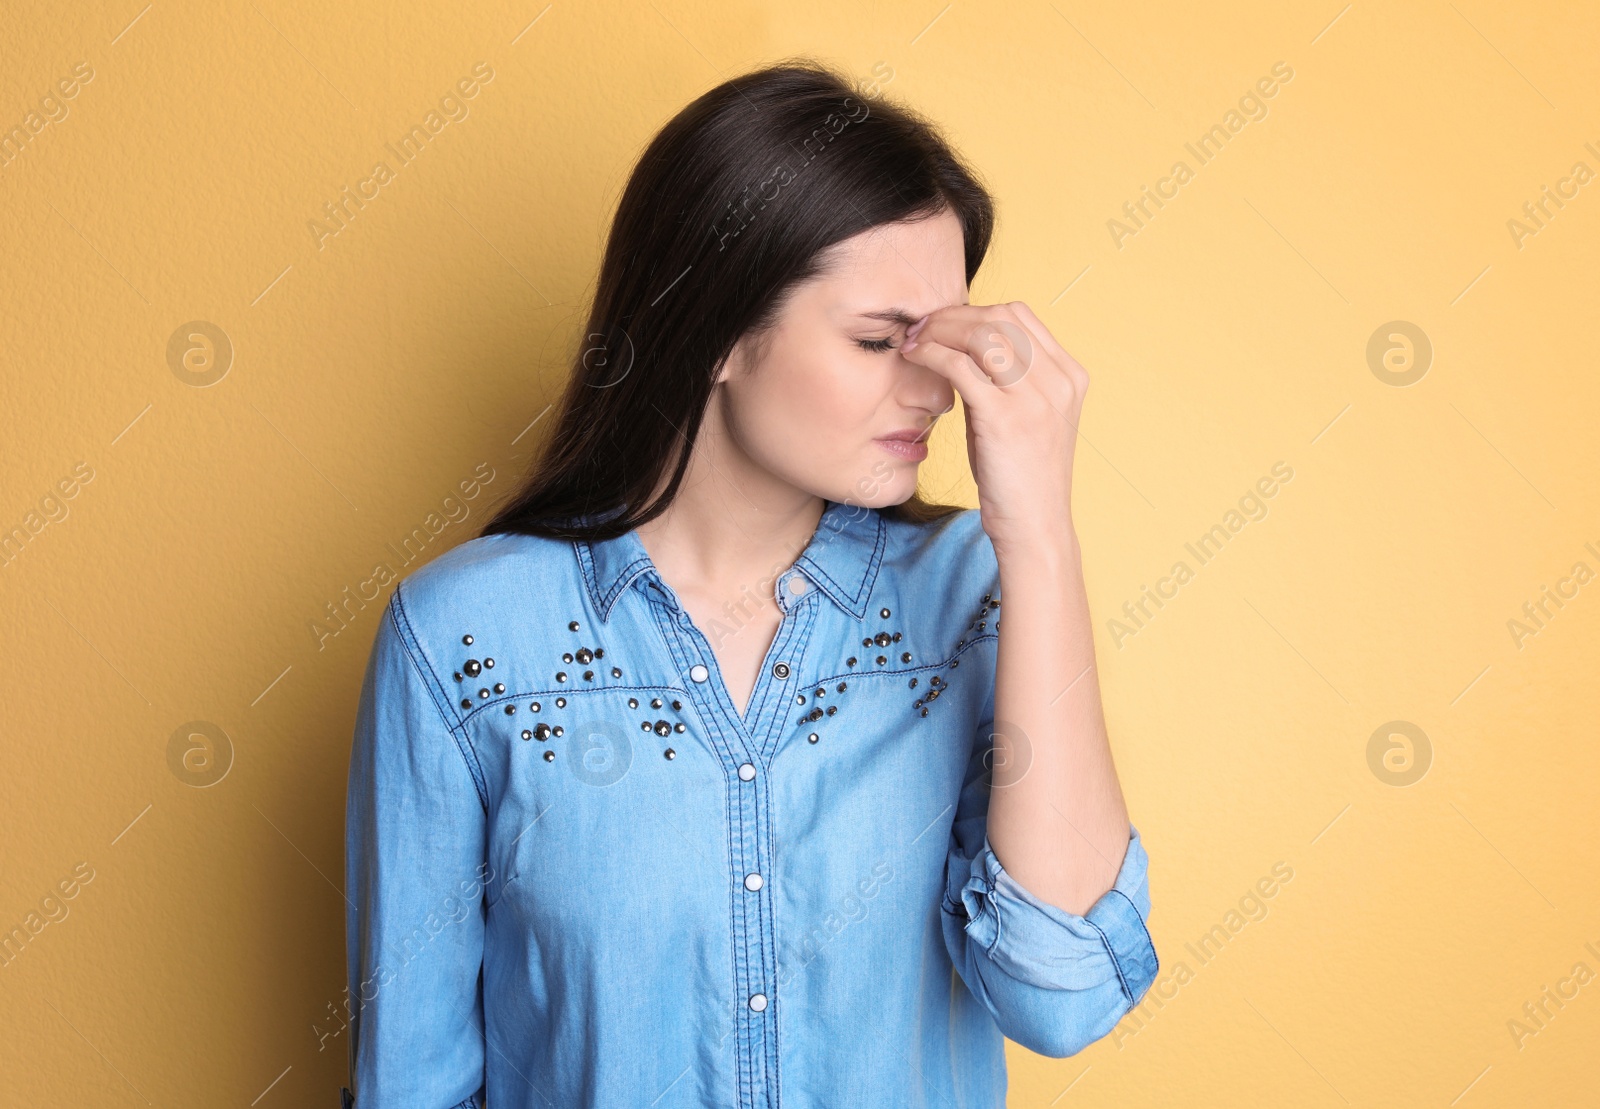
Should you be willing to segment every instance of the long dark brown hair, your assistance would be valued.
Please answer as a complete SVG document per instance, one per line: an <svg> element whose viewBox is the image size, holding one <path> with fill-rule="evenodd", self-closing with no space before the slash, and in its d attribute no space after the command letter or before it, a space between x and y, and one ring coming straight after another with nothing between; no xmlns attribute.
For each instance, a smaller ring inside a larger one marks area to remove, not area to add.
<svg viewBox="0 0 1600 1109"><path fill-rule="evenodd" d="M994 225L994 201L929 121L912 109L865 95L837 71L802 57L736 77L703 94L678 113L647 146L629 178L609 235L582 351L577 355L553 425L528 478L484 526L480 535L509 532L598 541L624 533L664 512L678 490L713 389L717 369L743 334L759 342L776 323L788 292L821 270L820 251L875 226L953 211L963 228L966 278L969 286L988 250ZM892 518L930 523L960 509L914 497L879 511ZM668 466L676 468L658 498L648 504Z"/></svg>

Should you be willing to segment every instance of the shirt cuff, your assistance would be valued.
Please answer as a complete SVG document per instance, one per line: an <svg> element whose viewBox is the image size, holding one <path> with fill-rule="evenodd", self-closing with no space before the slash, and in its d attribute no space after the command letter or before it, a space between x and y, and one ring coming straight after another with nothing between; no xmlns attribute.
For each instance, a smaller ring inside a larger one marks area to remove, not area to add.
<svg viewBox="0 0 1600 1109"><path fill-rule="evenodd" d="M967 873L953 869L946 895L946 909L968 919L964 931L983 950L993 964L1017 980L1048 989L1084 990L1116 977L1130 1005L1138 1003L1158 972L1159 962L1145 922L1149 913L1148 858L1136 827L1130 824L1130 838L1124 861L1113 886L1082 916L1045 902L1021 885L1002 867L986 836Z"/></svg>

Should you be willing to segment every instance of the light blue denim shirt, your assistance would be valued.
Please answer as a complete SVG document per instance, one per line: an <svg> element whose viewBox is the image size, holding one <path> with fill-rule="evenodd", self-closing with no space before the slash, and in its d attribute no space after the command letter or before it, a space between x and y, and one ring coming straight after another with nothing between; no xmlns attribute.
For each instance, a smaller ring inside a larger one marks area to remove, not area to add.
<svg viewBox="0 0 1600 1109"><path fill-rule="evenodd" d="M348 783L346 881L352 1089L342 1099L365 1109L570 1109L835 1109L894 1106L1003 1107L1006 1084L1003 1036L1045 1056L1067 1057L1103 1036L1143 997L1159 968L1149 931L1148 859L1134 827L1116 884L1081 917L1038 899L1005 871L987 844L988 763L1001 599L996 558L975 509L921 527L830 501L804 554L767 583L784 614L742 717L728 696L710 641L744 622L733 605L719 627L697 628L633 532L596 544L500 534L469 540L413 572L396 587L377 631L361 694ZM1038 830L1069 852L1082 842L1053 826Z"/></svg>

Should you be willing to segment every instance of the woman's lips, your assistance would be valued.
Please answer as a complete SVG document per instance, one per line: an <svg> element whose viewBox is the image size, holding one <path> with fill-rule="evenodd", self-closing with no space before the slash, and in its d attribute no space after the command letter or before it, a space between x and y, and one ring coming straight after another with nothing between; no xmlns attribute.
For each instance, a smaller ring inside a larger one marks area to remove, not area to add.
<svg viewBox="0 0 1600 1109"><path fill-rule="evenodd" d="M887 451L899 457L910 460L922 460L928 456L928 448L920 433L912 431L895 433L895 438L879 438L874 441Z"/></svg>

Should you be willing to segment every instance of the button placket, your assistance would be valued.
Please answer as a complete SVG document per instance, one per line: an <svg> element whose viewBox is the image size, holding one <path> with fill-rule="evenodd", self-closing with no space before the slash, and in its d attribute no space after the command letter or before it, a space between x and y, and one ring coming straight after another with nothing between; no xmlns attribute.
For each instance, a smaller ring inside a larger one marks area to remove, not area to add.
<svg viewBox="0 0 1600 1109"><path fill-rule="evenodd" d="M714 795L700 798L720 828L724 869L704 876L722 912L729 912L723 985L709 984L720 1019L719 1032L731 1025L734 1087L723 1100L744 1109L779 1105L782 1072L778 991L781 983L775 899L769 899L764 873L776 865L777 843L789 829L778 824L774 800L789 796L788 779L767 779L773 769L813 775L833 743L812 746L806 739L832 739L829 723L795 721L811 711L810 698L825 696L818 676L836 673L835 639L849 645L858 623L869 618L874 585L891 533L883 520L860 508L830 502L810 544L797 563L778 575L777 600L784 617L760 667L750 707L741 713L730 700L714 653L634 536L606 544L575 543L586 586L599 616L625 626L655 622L665 662L655 679L673 686L697 716L694 747L677 752L680 787L686 785L683 755L710 774L693 780L702 791L723 787L725 804L717 811ZM834 677L826 681L826 702L815 707L826 719L834 716L847 683ZM655 713L632 720L634 727L659 729ZM581 689L582 668L568 667L569 689ZM806 650L814 633L824 658L808 659ZM488 672L465 693L493 683L494 673ZM778 752L791 744L790 763L776 765ZM638 597L645 600L642 613L629 607ZM723 928L708 920L721 944Z"/></svg>
<svg viewBox="0 0 1600 1109"><path fill-rule="evenodd" d="M708 641L680 607L658 601L657 621L686 680L687 692L711 725L708 740L733 773L727 776L730 873L746 887L731 903L730 937L734 956L734 996L730 998L741 1023L736 1050L740 1109L769 1105L774 1099L778 1077L775 1015L771 1010L771 982L776 972L776 939L772 908L763 890L762 861L769 854L771 819L766 789L757 764L763 715L770 728L772 712L761 713L761 687L769 678L764 670L751 697L751 708L758 710L749 727L733 708ZM786 613L770 651L776 651L794 625Z"/></svg>

